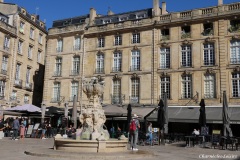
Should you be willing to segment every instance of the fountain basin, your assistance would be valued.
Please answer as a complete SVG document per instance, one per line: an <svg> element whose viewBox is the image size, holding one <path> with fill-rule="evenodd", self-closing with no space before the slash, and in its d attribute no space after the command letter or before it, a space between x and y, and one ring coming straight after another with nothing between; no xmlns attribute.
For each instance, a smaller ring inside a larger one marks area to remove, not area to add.
<svg viewBox="0 0 240 160"><path fill-rule="evenodd" d="M95 153L99 153L116 152L126 152L127 150L128 139L121 140L115 139L110 139L106 141L88 140L79 140L71 139L55 138L54 141L54 150L59 150L73 152Z"/></svg>

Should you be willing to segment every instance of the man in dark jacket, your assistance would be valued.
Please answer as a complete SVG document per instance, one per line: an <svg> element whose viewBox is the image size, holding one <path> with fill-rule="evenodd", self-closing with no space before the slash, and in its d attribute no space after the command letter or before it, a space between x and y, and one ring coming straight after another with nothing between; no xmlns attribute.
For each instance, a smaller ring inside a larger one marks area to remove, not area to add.
<svg viewBox="0 0 240 160"><path fill-rule="evenodd" d="M13 122L13 129L12 127L13 131L12 140L19 140L17 138L20 125L19 122L18 117L16 117L16 118Z"/></svg>

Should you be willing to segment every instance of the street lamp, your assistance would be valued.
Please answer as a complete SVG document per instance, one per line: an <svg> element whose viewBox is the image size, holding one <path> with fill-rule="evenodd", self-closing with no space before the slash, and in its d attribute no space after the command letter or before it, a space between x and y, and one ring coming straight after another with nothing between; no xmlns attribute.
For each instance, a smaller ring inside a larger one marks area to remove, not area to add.
<svg viewBox="0 0 240 160"><path fill-rule="evenodd" d="M44 123L44 120L46 108L46 106L44 100L41 104L41 117L42 115L41 119L41 123Z"/></svg>

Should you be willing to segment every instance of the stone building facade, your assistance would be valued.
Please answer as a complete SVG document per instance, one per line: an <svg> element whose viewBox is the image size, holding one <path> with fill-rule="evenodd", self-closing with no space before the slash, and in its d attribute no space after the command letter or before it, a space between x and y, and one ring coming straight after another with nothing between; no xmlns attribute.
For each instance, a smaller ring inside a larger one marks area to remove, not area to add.
<svg viewBox="0 0 240 160"><path fill-rule="evenodd" d="M209 106L221 106L223 90L227 92L229 104L234 106L240 102L240 71L239 67L240 61L240 22L239 15L240 3L224 4L222 0L218 0L218 5L213 7L194 9L189 11L168 13L166 7L165 1L160 8L158 0L153 0L153 8L116 14L109 10L108 15L98 15L95 9L91 8L89 15L54 21L53 26L49 31L47 47L46 68L44 83L44 91L43 98L47 105L52 106L59 106L63 107L65 102L70 102L70 107L73 95L77 95L78 99L79 105L86 103L86 98L82 91L82 80L86 77L96 77L105 82L104 94L102 96L102 104L109 104L123 105L131 103L136 106L156 105L166 91L169 101L169 105L178 106L193 106L199 105L200 98L204 98L206 102Z"/></svg>
<svg viewBox="0 0 240 160"><path fill-rule="evenodd" d="M0 67L1 69L1 98L0 102L2 106L7 107L25 104L32 104L40 106L42 99L43 85L45 54L46 43L46 39L47 31L44 22L39 20L39 16L37 15L30 14L24 9L15 4L5 3L1 0L0 6L0 10L2 14L6 16L6 21L1 21L1 35L0 42L1 50L0 61L2 62Z"/></svg>

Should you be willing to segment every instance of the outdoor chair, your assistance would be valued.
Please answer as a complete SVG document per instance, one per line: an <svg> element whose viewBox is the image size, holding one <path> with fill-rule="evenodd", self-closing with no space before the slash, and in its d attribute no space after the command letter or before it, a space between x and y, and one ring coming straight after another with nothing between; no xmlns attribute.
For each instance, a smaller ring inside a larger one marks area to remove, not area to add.
<svg viewBox="0 0 240 160"><path fill-rule="evenodd" d="M212 135L211 142L211 149L213 146L215 150L215 147L218 147L222 144L220 135Z"/></svg>
<svg viewBox="0 0 240 160"><path fill-rule="evenodd" d="M221 138L221 143L220 144L222 147L223 150L225 146L225 149L228 149L229 144L230 145L233 151L234 147L235 145L236 147L236 140L235 139L228 136L229 137L223 136Z"/></svg>
<svg viewBox="0 0 240 160"><path fill-rule="evenodd" d="M236 140L235 147L236 145L236 149L237 151L240 144L240 137L237 137Z"/></svg>
<svg viewBox="0 0 240 160"><path fill-rule="evenodd" d="M196 146L194 145L199 144L199 135L195 135L195 138L193 138L193 146Z"/></svg>

